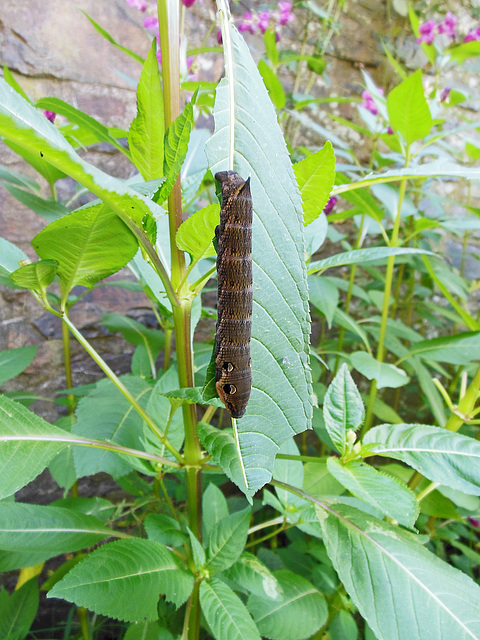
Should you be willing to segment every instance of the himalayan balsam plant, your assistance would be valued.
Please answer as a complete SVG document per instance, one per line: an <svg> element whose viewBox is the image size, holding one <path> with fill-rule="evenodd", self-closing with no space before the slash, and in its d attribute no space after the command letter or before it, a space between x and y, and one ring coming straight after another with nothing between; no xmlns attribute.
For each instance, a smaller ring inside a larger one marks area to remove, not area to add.
<svg viewBox="0 0 480 640"><path fill-rule="evenodd" d="M365 73L362 98L356 99L361 126L328 114L340 125L353 128L372 143L369 165L362 166L349 145L315 120L327 100L311 95L313 79L329 72L324 57L340 11L308 13L306 23L318 19L323 35L311 53L282 50L284 31L302 15L287 1L233 20L225 0L217 2L222 48L205 46L189 57L180 17L194 2L159 0L156 14L147 0L127 0L142 13L153 40L146 60L121 45L89 17L95 31L140 63L136 115L127 132L110 128L55 97L32 103L7 68L0 82L0 137L47 181L53 197L41 199L38 182L2 167L0 178L12 195L49 219L47 226L31 240L39 259L31 263L15 245L0 238L0 284L29 291L41 307L62 321L67 390L58 396L67 413L52 425L28 409L28 397L0 396L0 571L19 570L16 592L0 591L0 638L24 639L37 611L39 587L49 596L72 603L83 638L104 637L94 621L115 623L116 637L126 639L302 640L306 638L404 640L480 640L480 589L477 582L480 479L478 428L480 321L470 302L472 283L439 255L438 242L445 231L462 232L465 244L478 227L479 209L466 202L462 221L449 218L448 201L435 193L442 181L479 181L480 172L449 144L452 135L471 135L479 123L465 121L452 133L444 111L470 98L458 88L441 87L443 73L480 54L474 30L460 43L453 14L423 26L411 10L411 28L427 56L429 73L408 71L388 49L386 55L396 75L395 87L382 89ZM250 178L254 212L253 255L252 393L245 416L231 422L214 390L213 344L193 341L200 314L212 315L201 295L215 281L215 234L220 208L214 174L228 169ZM135 346L130 374L118 377L72 321L71 309L92 289L127 265L135 279L114 284L142 290L159 323L154 330L122 314L106 314L101 324ZM109 143L135 166L135 178L125 181L105 174L77 152L98 142ZM47 468L66 496L47 507L15 501L14 494ZM124 504L79 496L77 479L100 472L108 473L130 497ZM105 374L94 386L76 387L72 376L69 343L75 338ZM196 78L197 55L223 52L226 75L214 88ZM5 382L22 372L35 356L35 346L0 353L0 381ZM56 182L68 175L96 199L73 211L56 198ZM296 145L298 121L327 138L321 149ZM264 39L266 55L255 64L241 33ZM287 94L277 76L282 67L298 73L293 92ZM213 114L214 133L194 126L200 113ZM62 564L44 580L43 563L58 556ZM313 257L328 239L332 253ZM480 149L468 138L470 158ZM311 341L310 310L317 328Z"/></svg>

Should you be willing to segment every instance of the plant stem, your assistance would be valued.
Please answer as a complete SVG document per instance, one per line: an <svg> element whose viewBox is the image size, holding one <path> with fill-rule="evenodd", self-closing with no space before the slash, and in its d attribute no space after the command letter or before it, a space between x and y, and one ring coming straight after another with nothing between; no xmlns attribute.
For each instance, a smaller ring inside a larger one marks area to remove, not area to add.
<svg viewBox="0 0 480 640"><path fill-rule="evenodd" d="M395 263L395 255L388 258L385 280L382 314L378 346L376 360L383 363L385 351L385 342L390 301L393 283L393 275ZM394 247L399 246L398 238L401 220L401 210L406 190L407 178L403 178L400 184L397 209L394 225L390 242L390 247ZM374 379L371 384L365 420L361 433L362 436L369 430L372 424L373 416L373 409L377 394L377 381ZM409 158L409 152L407 148L406 157L406 166L408 166Z"/></svg>

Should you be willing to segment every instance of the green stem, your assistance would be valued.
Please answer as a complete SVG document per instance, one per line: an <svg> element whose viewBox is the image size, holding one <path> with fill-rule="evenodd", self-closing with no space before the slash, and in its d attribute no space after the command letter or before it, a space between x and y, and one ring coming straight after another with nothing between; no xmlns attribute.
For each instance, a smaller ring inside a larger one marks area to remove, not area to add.
<svg viewBox="0 0 480 640"><path fill-rule="evenodd" d="M155 423L116 375L110 368L87 340L83 336L73 324L65 313L62 316L64 322L68 327L74 336L92 358L104 372L122 394L129 402L143 419L152 431L179 462L183 463L182 457L178 452L164 437L164 435Z"/></svg>
<svg viewBox="0 0 480 640"><path fill-rule="evenodd" d="M388 258L385 280L382 314L376 360L383 363L385 352L385 342L390 301L393 283L393 276L395 264L395 255ZM391 238L390 243L390 247L395 247L399 246L399 234L401 219L401 210L406 191L407 177L401 180L399 191L397 211ZM362 436L371 428L373 417L373 409L377 394L377 381L374 379L371 384L365 419L361 434ZM407 148L406 155L406 166L408 166L409 158L409 151Z"/></svg>

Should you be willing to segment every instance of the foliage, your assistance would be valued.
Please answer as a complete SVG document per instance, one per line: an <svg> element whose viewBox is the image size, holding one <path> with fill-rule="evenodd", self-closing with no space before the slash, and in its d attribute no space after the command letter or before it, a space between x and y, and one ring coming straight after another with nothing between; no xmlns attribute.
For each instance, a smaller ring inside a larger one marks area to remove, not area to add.
<svg viewBox="0 0 480 640"><path fill-rule="evenodd" d="M383 90L365 72L363 97L322 99L310 92L316 77L330 73L325 54L340 12L327 14L314 3L279 2L275 9L245 13L236 29L224 0L218 0L226 75L216 86L194 78L195 61L187 61L172 1L158 2L158 18L148 14L144 23L158 33L145 60L116 41L101 25L88 18L99 35L140 63L136 114L128 132L109 128L60 99L44 98L34 105L7 68L0 83L0 137L50 185L52 198L42 198L39 182L0 166L0 180L13 196L49 223L31 241L39 259L31 263L17 246L0 238L0 285L30 291L40 306L62 322L67 390L51 390L68 414L52 425L29 409L30 395L6 392L0 398L0 571L20 570L16 592L0 591L0 636L9 640L26 638L38 607L38 575L48 560L61 557L62 563L41 585L48 595L74 604L84 638L95 637L88 624L90 614L117 621L117 637L195 640L199 638L298 640L309 638L480 639L480 588L478 582L479 473L480 319L474 303L477 284L465 267L468 248L479 228L479 209L466 201L459 219L443 189L447 181L463 186L480 179L480 171L468 159L478 157L474 120L452 129L450 111L470 98L466 89L440 86L447 71L469 73L469 60L479 55L480 29L470 31L460 44L454 14L421 23L411 7L408 23L425 55L425 67L408 72L396 52L384 49L396 81ZM214 346L193 341L199 314L212 315L203 296L214 276L214 236L219 214L214 173L228 168L250 177L254 204L253 253L252 395L244 418L225 426L223 406L212 390L212 371L206 367ZM114 284L143 292L159 323L154 330L123 314L105 314L101 325L135 347L129 375L118 377L73 322L72 309L88 291L111 284L106 278L129 265L136 279ZM105 174L76 152L101 141L130 160L139 175L127 182ZM48 468L66 498L45 506L16 502L14 494ZM109 473L128 496L123 503L79 496L78 479L98 472ZM322 39L305 54L286 49L281 39L288 24L301 19L320 24ZM106 376L83 388L72 383L69 340L74 337ZM36 345L0 352L0 384L20 376L35 359ZM55 184L67 174L98 199L73 210L56 198ZM358 111L356 123L323 111L332 121L332 132L316 123L320 105L329 100L347 103ZM356 131L371 148L365 167L333 124ZM458 267L445 260L439 247L448 233L460 237L463 254ZM255 65L240 31L264 39L265 56ZM298 122L323 138L321 149L298 144ZM215 134L195 126L201 113L214 116ZM296 73L295 90L287 93L282 83L285 71ZM194 55L217 55L221 49L204 47ZM180 90L189 97L180 113L177 100ZM145 11L147 0L131 0L129 4ZM53 124L54 112L63 116L64 124ZM310 341L310 311L316 328Z"/></svg>

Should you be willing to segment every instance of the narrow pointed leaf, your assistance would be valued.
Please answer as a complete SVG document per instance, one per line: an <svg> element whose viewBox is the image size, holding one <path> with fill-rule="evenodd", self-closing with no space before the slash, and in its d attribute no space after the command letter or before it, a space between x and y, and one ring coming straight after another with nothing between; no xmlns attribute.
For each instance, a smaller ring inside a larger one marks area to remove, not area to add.
<svg viewBox="0 0 480 640"><path fill-rule="evenodd" d="M179 607L189 596L193 587L193 576L180 568L173 554L165 547L157 542L141 539L128 539L107 544L90 554L86 559L76 566L48 592L48 597L57 597L87 608L97 613L126 621L136 621L140 622L158 619L157 604L161 593L165 594L165 598Z"/></svg>
<svg viewBox="0 0 480 640"><path fill-rule="evenodd" d="M294 170L300 192L302 197L304 217L304 224L306 225L310 223L320 215L328 201L335 179L335 155L331 144L328 140L323 148L294 165Z"/></svg>
<svg viewBox="0 0 480 640"><path fill-rule="evenodd" d="M360 499L371 504L380 511L404 526L412 528L418 516L419 507L413 492L394 478L378 471L373 467L360 461L356 460L343 464L336 458L328 458L327 463L328 469L333 476L354 495Z"/></svg>
<svg viewBox="0 0 480 640"><path fill-rule="evenodd" d="M393 425L381 425L370 430L363 439L364 444L375 444L370 451L374 453L401 460L431 480L468 494L480 495L480 443L472 438L437 427L419 424L397 424Z"/></svg>
<svg viewBox="0 0 480 640"><path fill-rule="evenodd" d="M365 414L365 409L359 392L349 372L346 364L343 364L339 371L330 385L325 396L323 409L324 415L325 425L330 437L340 453L343 455L346 450L346 439L348 430L356 430L362 425Z"/></svg>
<svg viewBox="0 0 480 640"><path fill-rule="evenodd" d="M321 510L317 505L316 510L327 552L345 588L379 640L405 639L412 640L473 640L480 638L480 587L465 574L442 561L416 541L414 535L372 517L349 506L336 504Z"/></svg>
<svg viewBox="0 0 480 640"><path fill-rule="evenodd" d="M216 640L251 640L261 640L260 635L246 607L237 595L223 582L217 579L209 581L203 581L200 586L200 602L203 614Z"/></svg>
<svg viewBox="0 0 480 640"><path fill-rule="evenodd" d="M45 199L36 194L17 187L8 183L4 183L5 188L18 200L24 204L37 214L43 217L49 222L59 219L70 212L70 210L60 202L49 199Z"/></svg>
<svg viewBox="0 0 480 640"><path fill-rule="evenodd" d="M310 264L308 270L309 274L319 271L323 271L329 268L353 264L363 264L368 262L380 260L385 261L392 256L402 255L432 253L421 249L394 247L380 247L378 248L360 249L337 254Z"/></svg>
<svg viewBox="0 0 480 640"><path fill-rule="evenodd" d="M453 336L443 337L420 341L410 347L409 351L411 355L416 355L420 357L438 362L443 362L456 365L464 365L474 361L478 361L480 350L480 331L460 333Z"/></svg>
<svg viewBox="0 0 480 640"><path fill-rule="evenodd" d="M0 638L7 640L22 640L27 637L28 633L37 613L39 601L39 592L37 580L32 579L27 582L19 589L15 591L10 595L2 589L0 592Z"/></svg>
<svg viewBox="0 0 480 640"><path fill-rule="evenodd" d="M235 153L234 168L245 179L250 176L254 212L253 229L253 316L251 350L253 381L252 392L245 416L237 424L239 445L249 489L256 491L271 479L274 457L280 445L295 434L310 428L312 416L311 375L308 362L310 328L304 254L302 203L284 140L277 122L276 114L248 49L237 29L230 27L232 58L227 58L227 79L222 80L217 90L214 113L216 131L206 147L212 174L229 168L229 146L233 137Z"/></svg>
<svg viewBox="0 0 480 640"><path fill-rule="evenodd" d="M229 567L237 561L241 554L246 543L251 512L250 507L238 512L234 513L224 518L214 526L210 532L208 543L208 550L207 565L211 573Z"/></svg>
<svg viewBox="0 0 480 640"><path fill-rule="evenodd" d="M163 176L164 136L164 116L163 95L156 51L156 39L154 39L150 50L144 64L137 89L137 114L130 126L128 137L129 146L133 162L145 180L151 180Z"/></svg>

